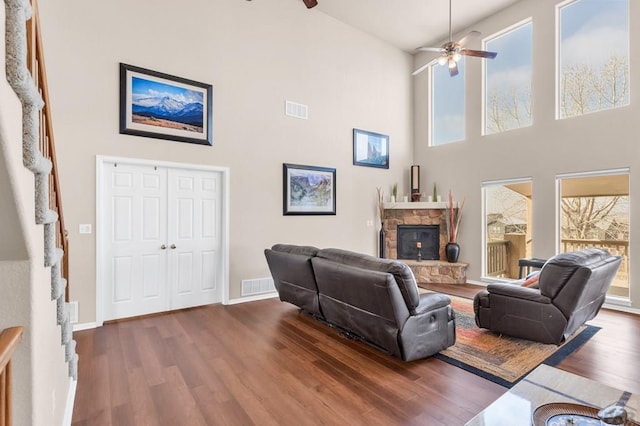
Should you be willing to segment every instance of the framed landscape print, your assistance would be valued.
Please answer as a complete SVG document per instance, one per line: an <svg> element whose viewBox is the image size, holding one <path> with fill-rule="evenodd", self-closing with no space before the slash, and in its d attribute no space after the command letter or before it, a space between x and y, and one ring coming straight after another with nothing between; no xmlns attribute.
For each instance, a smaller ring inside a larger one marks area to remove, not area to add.
<svg viewBox="0 0 640 426"><path fill-rule="evenodd" d="M372 132L357 129L353 128L353 163L354 165L389 169L389 136Z"/></svg>
<svg viewBox="0 0 640 426"><path fill-rule="evenodd" d="M289 164L285 163L283 166L283 215L336 215L336 168L331 168Z"/></svg>
<svg viewBox="0 0 640 426"><path fill-rule="evenodd" d="M211 85L121 63L120 68L120 133L199 144L212 145L213 139L212 105L213 101L213 90Z"/></svg>

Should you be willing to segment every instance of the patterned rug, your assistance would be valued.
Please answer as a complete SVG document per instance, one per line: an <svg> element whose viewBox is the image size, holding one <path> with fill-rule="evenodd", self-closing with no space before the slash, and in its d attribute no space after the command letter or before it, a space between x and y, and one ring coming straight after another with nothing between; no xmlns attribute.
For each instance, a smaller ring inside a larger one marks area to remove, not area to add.
<svg viewBox="0 0 640 426"><path fill-rule="evenodd" d="M509 388L515 385L518 381L541 363L553 366L558 364L592 337L601 328L588 325L582 327L560 346L552 344L544 344L521 339L498 335L487 330L478 328L475 323L472 300L454 296L449 296L452 301L452 306L456 314L456 344L435 355L439 359L482 377Z"/></svg>

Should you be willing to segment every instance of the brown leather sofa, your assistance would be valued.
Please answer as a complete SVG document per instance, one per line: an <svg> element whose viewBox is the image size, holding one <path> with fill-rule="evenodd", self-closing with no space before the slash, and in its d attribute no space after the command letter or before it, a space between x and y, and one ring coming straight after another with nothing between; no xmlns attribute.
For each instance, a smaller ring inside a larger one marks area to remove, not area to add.
<svg viewBox="0 0 640 426"><path fill-rule="evenodd" d="M539 275L538 288L522 287L516 284L489 284L486 289L476 294L474 301L475 321L478 326L506 335L546 343L560 344L586 322L595 317L604 302L606 293L614 278L622 259L599 249L586 249L580 251L556 255L545 263Z"/></svg>
<svg viewBox="0 0 640 426"><path fill-rule="evenodd" d="M455 343L455 330L454 315L448 296L435 293L419 294L413 274L407 265L393 260L383 259L339 249L318 249L314 247L277 244L264 252L281 300L299 306L301 310L339 329L344 332L405 361L428 357Z"/></svg>

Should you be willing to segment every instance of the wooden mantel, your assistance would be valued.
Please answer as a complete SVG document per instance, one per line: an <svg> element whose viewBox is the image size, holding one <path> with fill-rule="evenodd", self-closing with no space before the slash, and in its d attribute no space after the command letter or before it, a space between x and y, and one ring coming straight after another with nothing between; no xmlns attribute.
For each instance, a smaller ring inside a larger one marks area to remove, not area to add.
<svg viewBox="0 0 640 426"><path fill-rule="evenodd" d="M383 203L383 208L386 209L446 209L449 203L445 202L397 202L393 203L391 202Z"/></svg>

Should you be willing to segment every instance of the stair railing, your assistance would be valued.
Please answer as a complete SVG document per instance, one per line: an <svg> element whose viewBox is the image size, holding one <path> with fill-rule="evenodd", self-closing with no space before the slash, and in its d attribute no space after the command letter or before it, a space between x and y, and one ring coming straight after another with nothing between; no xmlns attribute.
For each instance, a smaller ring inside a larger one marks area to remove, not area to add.
<svg viewBox="0 0 640 426"><path fill-rule="evenodd" d="M36 0L31 0L32 16L27 22L27 66L44 102L44 106L40 111L39 117L40 125L40 151L44 157L50 160L52 164L52 168L49 178L49 208L58 214L58 221L56 225L56 246L64 251L65 255L62 259L61 270L62 277L68 281L65 290L65 301L69 302L69 267L68 263L69 247L68 232L64 223L59 176L56 156L54 135L51 114L43 49L40 25Z"/></svg>
<svg viewBox="0 0 640 426"><path fill-rule="evenodd" d="M0 426L12 426L12 387L11 364L13 354L22 339L23 327L14 327L3 330L0 334Z"/></svg>

